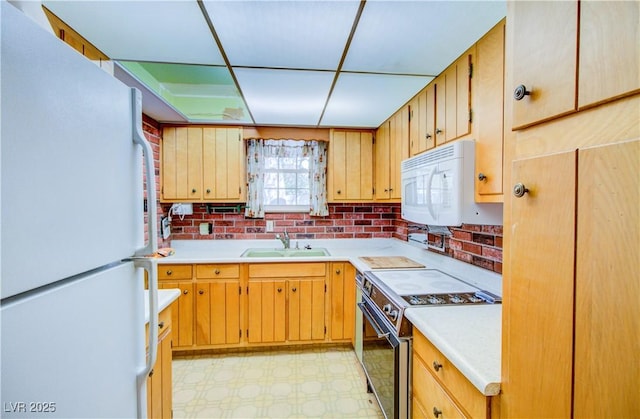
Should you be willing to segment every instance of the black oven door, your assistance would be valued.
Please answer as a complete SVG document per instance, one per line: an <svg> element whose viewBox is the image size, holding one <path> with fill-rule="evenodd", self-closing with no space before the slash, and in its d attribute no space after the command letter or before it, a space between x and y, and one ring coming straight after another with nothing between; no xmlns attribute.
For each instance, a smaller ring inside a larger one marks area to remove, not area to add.
<svg viewBox="0 0 640 419"><path fill-rule="evenodd" d="M389 326L376 311L375 307L363 297L363 302L357 303L362 313L365 332L363 339L362 363L367 377L369 387L373 391L386 418L404 419L409 417L409 376L410 366L409 362L410 340L405 338L398 338Z"/></svg>

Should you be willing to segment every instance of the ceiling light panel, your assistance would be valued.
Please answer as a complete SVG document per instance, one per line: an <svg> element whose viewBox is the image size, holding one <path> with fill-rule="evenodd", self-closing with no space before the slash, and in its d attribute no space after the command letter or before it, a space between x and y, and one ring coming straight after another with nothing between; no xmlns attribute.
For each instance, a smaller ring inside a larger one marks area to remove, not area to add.
<svg viewBox="0 0 640 419"><path fill-rule="evenodd" d="M331 72L257 69L237 68L235 73L247 104L257 124L266 124L316 126L320 118L335 73Z"/></svg>
<svg viewBox="0 0 640 419"><path fill-rule="evenodd" d="M325 70L335 70L339 63L358 10L359 1L205 1L204 4L227 56L232 66Z"/></svg>
<svg viewBox="0 0 640 419"><path fill-rule="evenodd" d="M328 127L363 127L376 128L432 80L432 77L407 76L372 74L341 73L327 106L320 125Z"/></svg>
<svg viewBox="0 0 640 419"><path fill-rule="evenodd" d="M143 1L45 1L44 5L56 15L112 59L124 60L224 65L224 61L198 5L194 0L167 1L145 0Z"/></svg>
<svg viewBox="0 0 640 419"><path fill-rule="evenodd" d="M506 15L506 1L367 1L343 67L344 71L361 71L403 74L437 75L442 71Z"/></svg>

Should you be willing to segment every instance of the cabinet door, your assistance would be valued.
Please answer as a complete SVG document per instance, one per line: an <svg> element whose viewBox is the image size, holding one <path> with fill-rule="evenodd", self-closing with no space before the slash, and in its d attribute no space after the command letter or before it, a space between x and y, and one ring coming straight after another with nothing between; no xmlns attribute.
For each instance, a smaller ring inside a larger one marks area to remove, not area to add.
<svg viewBox="0 0 640 419"><path fill-rule="evenodd" d="M436 136L435 132L436 128L436 83L430 83L425 90L426 98L425 96L426 128L425 136L426 146L425 150L431 149L435 147L435 142Z"/></svg>
<svg viewBox="0 0 640 419"><path fill-rule="evenodd" d="M208 281L198 280L196 284L196 345L234 344L239 342L240 334L240 287L239 280L229 279L230 280Z"/></svg>
<svg viewBox="0 0 640 419"><path fill-rule="evenodd" d="M198 128L166 127L163 131L162 154L162 197L166 200L200 200L202 196L202 130Z"/></svg>
<svg viewBox="0 0 640 419"><path fill-rule="evenodd" d="M504 298L503 348L502 379L501 413L505 417L570 417L572 389L574 276L575 222L576 152L568 152L542 157L513 161L512 180L524 184L529 191L519 198L511 198L511 225L512 237L508 261L511 274Z"/></svg>
<svg viewBox="0 0 640 419"><path fill-rule="evenodd" d="M147 414L149 418L157 418L168 419L172 418L172 372L171 368L172 358L171 335L170 329L159 337L156 362L151 373L147 380Z"/></svg>
<svg viewBox="0 0 640 419"><path fill-rule="evenodd" d="M350 263L331 263L330 280L331 302L330 324L331 339L334 340L354 339L355 321L355 270Z"/></svg>
<svg viewBox="0 0 640 419"><path fill-rule="evenodd" d="M427 106L427 93L425 89L413 98L409 104L409 110L410 114L409 123L409 138L410 156L416 155L426 150L427 148L426 130Z"/></svg>
<svg viewBox="0 0 640 419"><path fill-rule="evenodd" d="M390 136L389 151L389 198L393 200L399 200L401 197L401 161L409 157L409 109L406 105L398 111L394 116L394 128L393 135Z"/></svg>
<svg viewBox="0 0 640 419"><path fill-rule="evenodd" d="M574 417L640 417L640 400L637 393L640 374L640 359L638 355L640 340L640 281L638 257L640 250L640 180L638 174L638 163L640 159L640 140L579 150L578 173L578 206L577 229L575 363Z"/></svg>
<svg viewBox="0 0 640 419"><path fill-rule="evenodd" d="M203 184L204 190L203 197L204 201L238 201L242 196L245 175L244 164L244 149L240 128L203 128Z"/></svg>
<svg viewBox="0 0 640 419"><path fill-rule="evenodd" d="M390 139L390 132L395 129L395 122L393 119L389 119L382 124L378 129L376 133L375 152L375 192L376 200L386 200L390 198L389 187L390 157L389 153Z"/></svg>
<svg viewBox="0 0 640 419"><path fill-rule="evenodd" d="M331 142L329 148L329 193L332 201L367 201L373 199L373 134L369 131L361 131L332 130Z"/></svg>
<svg viewBox="0 0 640 419"><path fill-rule="evenodd" d="M169 288L180 289L180 295L176 301L172 304L172 330L174 346L179 347L191 347L194 343L193 335L194 327L194 286L192 282L180 281L176 282L163 280L159 282L159 288L164 289Z"/></svg>
<svg viewBox="0 0 640 419"><path fill-rule="evenodd" d="M574 111L576 106L576 94L578 1L538 2L508 2L509 32L513 37L508 41L513 44L511 62L513 85L506 87L513 92L517 86L522 85L531 93L520 100L513 99L513 128L517 129Z"/></svg>
<svg viewBox="0 0 640 419"><path fill-rule="evenodd" d="M637 21L640 14L640 3L636 1L622 1L606 2L590 0L581 0L580 5L580 30L578 108L582 108L638 91L640 87L640 26Z"/></svg>
<svg viewBox="0 0 640 419"><path fill-rule="evenodd" d="M477 128L476 145L476 202L502 202L503 185L503 138L504 58L504 32L505 26L504 21L495 27L476 44L476 52L474 74L477 96L474 122Z"/></svg>
<svg viewBox="0 0 640 419"><path fill-rule="evenodd" d="M446 104L447 94L446 73L442 73L434 80L435 94L435 127L434 131L435 135L435 145L440 146L446 142L445 130L446 128Z"/></svg>
<svg viewBox="0 0 640 419"><path fill-rule="evenodd" d="M250 278L248 288L248 339L250 343L277 342L284 342L286 338L285 333L286 285L284 280L251 280Z"/></svg>
<svg viewBox="0 0 640 419"><path fill-rule="evenodd" d="M325 278L302 278L304 279L292 280L287 280L289 302L288 303L288 313L289 319L288 340L293 341L301 341L324 340L325 334Z"/></svg>
<svg viewBox="0 0 640 419"><path fill-rule="evenodd" d="M456 127L455 138L462 137L470 133L471 127L470 109L471 107L471 72L473 56L475 55L475 47L474 47L461 56L456 62Z"/></svg>

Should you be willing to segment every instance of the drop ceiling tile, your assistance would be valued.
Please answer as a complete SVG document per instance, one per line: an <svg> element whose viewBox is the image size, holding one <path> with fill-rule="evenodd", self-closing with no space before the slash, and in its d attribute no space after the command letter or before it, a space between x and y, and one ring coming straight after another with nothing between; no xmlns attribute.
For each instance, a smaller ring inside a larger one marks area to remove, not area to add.
<svg viewBox="0 0 640 419"><path fill-rule="evenodd" d="M433 77L408 76L373 74L342 73L339 77L326 109L320 125L328 127L365 127L376 128L431 81Z"/></svg>
<svg viewBox="0 0 640 419"><path fill-rule="evenodd" d="M224 65L224 61L198 5L195 0L166 1L147 0L143 1L45 1L44 5L90 42L112 59L122 60Z"/></svg>
<svg viewBox="0 0 640 419"><path fill-rule="evenodd" d="M247 104L257 124L266 124L312 126L316 126L320 118L334 76L334 72L279 70L237 68L235 73Z"/></svg>
<svg viewBox="0 0 640 419"><path fill-rule="evenodd" d="M232 66L260 67L323 70L333 70L337 68L357 13L359 1L205 1L204 4L228 58Z"/></svg>
<svg viewBox="0 0 640 419"><path fill-rule="evenodd" d="M502 1L367 1L343 67L347 71L358 71L428 75L436 76L506 15L506 2Z"/></svg>

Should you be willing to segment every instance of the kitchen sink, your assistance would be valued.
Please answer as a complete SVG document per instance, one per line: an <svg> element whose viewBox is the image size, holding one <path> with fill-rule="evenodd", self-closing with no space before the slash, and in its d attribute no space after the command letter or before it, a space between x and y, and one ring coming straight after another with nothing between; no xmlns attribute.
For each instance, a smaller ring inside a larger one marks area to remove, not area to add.
<svg viewBox="0 0 640 419"><path fill-rule="evenodd" d="M302 249L280 249L258 248L249 248L241 254L241 257L257 257L262 258L269 257L267 258L305 257L317 257L328 256L331 254L324 248Z"/></svg>

